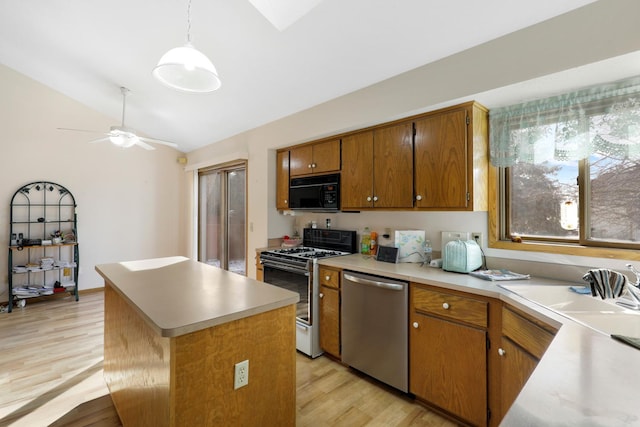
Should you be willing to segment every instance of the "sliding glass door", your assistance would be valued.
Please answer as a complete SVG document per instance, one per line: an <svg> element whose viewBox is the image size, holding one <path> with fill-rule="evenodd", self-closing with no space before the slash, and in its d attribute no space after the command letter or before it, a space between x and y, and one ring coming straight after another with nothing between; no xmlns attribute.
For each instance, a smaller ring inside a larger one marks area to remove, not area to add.
<svg viewBox="0 0 640 427"><path fill-rule="evenodd" d="M239 274L246 275L246 164L242 163L216 168L211 168L199 171L199 209L198 260Z"/></svg>

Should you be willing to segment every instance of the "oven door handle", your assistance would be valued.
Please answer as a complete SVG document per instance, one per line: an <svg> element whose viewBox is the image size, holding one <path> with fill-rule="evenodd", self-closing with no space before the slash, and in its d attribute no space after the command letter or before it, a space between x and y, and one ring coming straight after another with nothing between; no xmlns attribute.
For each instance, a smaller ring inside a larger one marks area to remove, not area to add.
<svg viewBox="0 0 640 427"><path fill-rule="evenodd" d="M307 276L309 276L309 272L305 269L295 267L287 264L264 260L262 262L263 266L286 271Z"/></svg>

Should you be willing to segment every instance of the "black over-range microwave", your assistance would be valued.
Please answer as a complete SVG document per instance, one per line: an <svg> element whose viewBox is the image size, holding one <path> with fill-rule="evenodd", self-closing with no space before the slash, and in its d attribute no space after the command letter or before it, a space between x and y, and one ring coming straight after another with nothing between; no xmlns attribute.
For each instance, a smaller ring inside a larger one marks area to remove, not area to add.
<svg viewBox="0 0 640 427"><path fill-rule="evenodd" d="M291 178L290 182L289 195L289 209L324 211L335 211L339 210L340 200L340 174L331 174L319 176Z"/></svg>

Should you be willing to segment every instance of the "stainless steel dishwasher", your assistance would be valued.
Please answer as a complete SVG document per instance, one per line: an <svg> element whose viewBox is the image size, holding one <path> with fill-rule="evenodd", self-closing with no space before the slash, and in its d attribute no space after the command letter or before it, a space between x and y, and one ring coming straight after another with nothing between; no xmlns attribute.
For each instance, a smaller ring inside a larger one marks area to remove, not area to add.
<svg viewBox="0 0 640 427"><path fill-rule="evenodd" d="M408 283L392 279L348 271L344 271L342 283L341 328L342 362L404 392L408 392Z"/></svg>

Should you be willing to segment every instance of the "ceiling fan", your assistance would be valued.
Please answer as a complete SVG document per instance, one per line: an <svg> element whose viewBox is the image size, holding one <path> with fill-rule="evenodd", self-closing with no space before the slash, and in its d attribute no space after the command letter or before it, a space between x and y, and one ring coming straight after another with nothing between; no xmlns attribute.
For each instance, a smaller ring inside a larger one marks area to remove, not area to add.
<svg viewBox="0 0 640 427"><path fill-rule="evenodd" d="M98 131L85 130L81 129L63 128L56 128L59 130L64 130L95 133L100 133L107 136L88 141L90 143L109 141L115 145L124 148L128 148L137 145L147 150L154 150L155 148L147 143L147 142L165 145L175 148L179 147L175 143L156 139L138 136L133 129L127 128L125 124L126 98L130 91L124 87L119 87L123 97L122 122L120 126L111 126L110 131L106 133Z"/></svg>

